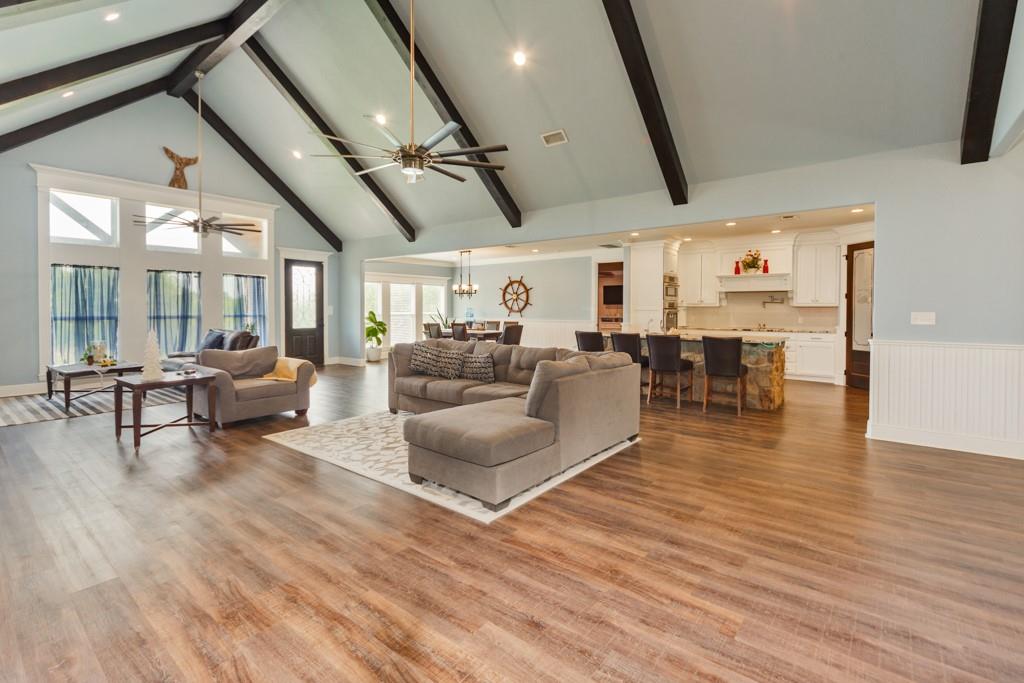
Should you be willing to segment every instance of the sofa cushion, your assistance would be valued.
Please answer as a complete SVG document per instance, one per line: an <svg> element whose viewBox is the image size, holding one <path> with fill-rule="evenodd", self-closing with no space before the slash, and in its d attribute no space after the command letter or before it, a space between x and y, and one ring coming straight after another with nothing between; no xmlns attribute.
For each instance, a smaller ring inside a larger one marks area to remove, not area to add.
<svg viewBox="0 0 1024 683"><path fill-rule="evenodd" d="M585 357L591 370L596 370L609 369L626 366L633 363L631 356L623 352L604 352L606 353L592 354Z"/></svg>
<svg viewBox="0 0 1024 683"><path fill-rule="evenodd" d="M494 382L496 383L485 384L467 389L463 394L461 402L465 405L490 401L511 397L524 397L530 388L526 385L506 382Z"/></svg>
<svg viewBox="0 0 1024 683"><path fill-rule="evenodd" d="M461 375L464 355L461 351L441 348L434 345L429 345L424 342L418 342L413 345L409 368L415 373L450 379L456 379Z"/></svg>
<svg viewBox="0 0 1024 683"><path fill-rule="evenodd" d="M250 339L252 337L251 333L245 330L236 330L230 332L224 336L222 349L227 351L244 350L248 348Z"/></svg>
<svg viewBox="0 0 1024 683"><path fill-rule="evenodd" d="M544 420L528 417L524 414L524 399L506 398L499 400L474 404L418 415L407 420L404 425L404 437L407 442L461 460L486 467L496 466L529 454L553 444L555 436L554 424Z"/></svg>
<svg viewBox="0 0 1024 683"><path fill-rule="evenodd" d="M489 354L479 355L475 354L464 354L461 377L465 379L474 380L485 383L491 383L495 382L493 357Z"/></svg>
<svg viewBox="0 0 1024 683"><path fill-rule="evenodd" d="M586 357L578 356L569 360L563 361L542 361L537 364L533 379L526 400L526 414L534 418L539 414L543 401L552 382L561 378L584 373L590 371L590 367Z"/></svg>
<svg viewBox="0 0 1024 683"><path fill-rule="evenodd" d="M457 351L461 353L472 353L476 345L476 341L462 341L445 338L440 339L429 339L422 342L417 342L428 346L448 350Z"/></svg>
<svg viewBox="0 0 1024 683"><path fill-rule="evenodd" d="M534 372L539 362L546 360L555 361L557 351L556 347L538 348L512 346L511 358L506 381L529 385L532 381Z"/></svg>
<svg viewBox="0 0 1024 683"><path fill-rule="evenodd" d="M256 378L234 379L235 394L238 401L245 401L297 394L297 382L286 382Z"/></svg>
<svg viewBox="0 0 1024 683"><path fill-rule="evenodd" d="M434 347L428 345L422 342L417 342L412 345L409 366L414 373L431 375L433 370L434 354Z"/></svg>
<svg viewBox="0 0 1024 683"><path fill-rule="evenodd" d="M463 404L463 394L466 390L478 386L482 386L481 382L470 379L438 379L439 380L427 384L425 388L425 398L437 401L459 405Z"/></svg>
<svg viewBox="0 0 1024 683"><path fill-rule="evenodd" d="M395 389L398 394L421 398L426 398L426 388L428 384L432 382L441 381L441 378L423 375L398 376L395 380Z"/></svg>
<svg viewBox="0 0 1024 683"><path fill-rule="evenodd" d="M198 348L199 350L212 349L223 349L224 333L220 331L211 329L206 334Z"/></svg>
<svg viewBox="0 0 1024 683"><path fill-rule="evenodd" d="M509 381L508 376L512 352L515 346L509 345L496 344L490 354L494 361L494 368L495 380L498 382L504 382Z"/></svg>
<svg viewBox="0 0 1024 683"><path fill-rule="evenodd" d="M201 351L198 356L198 364L223 370L234 378L259 377L272 372L276 364L278 353L277 347L273 346L238 351L230 351L211 349Z"/></svg>

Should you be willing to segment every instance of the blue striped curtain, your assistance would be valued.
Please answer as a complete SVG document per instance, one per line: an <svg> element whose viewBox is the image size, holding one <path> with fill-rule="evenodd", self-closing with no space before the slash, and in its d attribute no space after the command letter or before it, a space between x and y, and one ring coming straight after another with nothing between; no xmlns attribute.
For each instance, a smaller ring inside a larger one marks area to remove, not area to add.
<svg viewBox="0 0 1024 683"><path fill-rule="evenodd" d="M194 351L199 347L201 328L201 295L200 274L196 272L167 270L148 270L147 275L148 317L149 329L155 329L161 351L165 355L173 352Z"/></svg>
<svg viewBox="0 0 1024 683"><path fill-rule="evenodd" d="M106 341L109 356L117 357L119 269L110 267L67 265L53 264L50 271L51 297L51 336L52 362L56 364L67 364L79 362L88 345L97 341Z"/></svg>
<svg viewBox="0 0 1024 683"><path fill-rule="evenodd" d="M267 317L266 294L266 277L232 274L225 274L223 278L224 296L224 327L228 329L243 329L251 326L254 334L259 336L261 344L265 345L267 341L266 321Z"/></svg>

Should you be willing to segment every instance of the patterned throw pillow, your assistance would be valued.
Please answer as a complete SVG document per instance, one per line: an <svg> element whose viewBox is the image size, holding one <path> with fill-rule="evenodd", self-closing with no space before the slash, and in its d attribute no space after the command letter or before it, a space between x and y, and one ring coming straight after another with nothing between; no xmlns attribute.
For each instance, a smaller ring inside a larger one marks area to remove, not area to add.
<svg viewBox="0 0 1024 683"><path fill-rule="evenodd" d="M414 373L430 375L433 374L434 364L434 348L421 343L414 343L410 360L410 368Z"/></svg>
<svg viewBox="0 0 1024 683"><path fill-rule="evenodd" d="M463 359L462 374L462 378L488 383L493 383L495 382L493 357L489 354L464 354Z"/></svg>
<svg viewBox="0 0 1024 683"><path fill-rule="evenodd" d="M436 376L451 380L459 378L463 368L463 360L464 354L459 351L436 348L434 350L434 366L432 374Z"/></svg>

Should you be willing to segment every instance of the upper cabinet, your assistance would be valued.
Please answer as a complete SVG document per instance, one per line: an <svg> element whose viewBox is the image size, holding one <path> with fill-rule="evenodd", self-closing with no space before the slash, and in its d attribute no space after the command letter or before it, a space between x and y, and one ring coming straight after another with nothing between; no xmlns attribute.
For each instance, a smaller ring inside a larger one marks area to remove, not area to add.
<svg viewBox="0 0 1024 683"><path fill-rule="evenodd" d="M680 305L685 306L719 306L719 294L718 269L719 257L717 253L705 253L683 252L679 256Z"/></svg>
<svg viewBox="0 0 1024 683"><path fill-rule="evenodd" d="M807 243L794 246L794 276L792 306L810 306L827 307L839 305L839 277L840 271L839 248L837 244Z"/></svg>

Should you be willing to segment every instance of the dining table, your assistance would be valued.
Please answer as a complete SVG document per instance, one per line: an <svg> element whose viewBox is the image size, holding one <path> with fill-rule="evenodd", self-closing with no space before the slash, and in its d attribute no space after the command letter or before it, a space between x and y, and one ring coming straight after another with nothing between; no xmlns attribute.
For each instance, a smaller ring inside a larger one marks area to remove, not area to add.
<svg viewBox="0 0 1024 683"><path fill-rule="evenodd" d="M497 340L502 334L501 330L475 329L467 329L467 335L470 339L479 340ZM446 338L452 338L452 331L449 329L444 329L442 332L442 336Z"/></svg>

